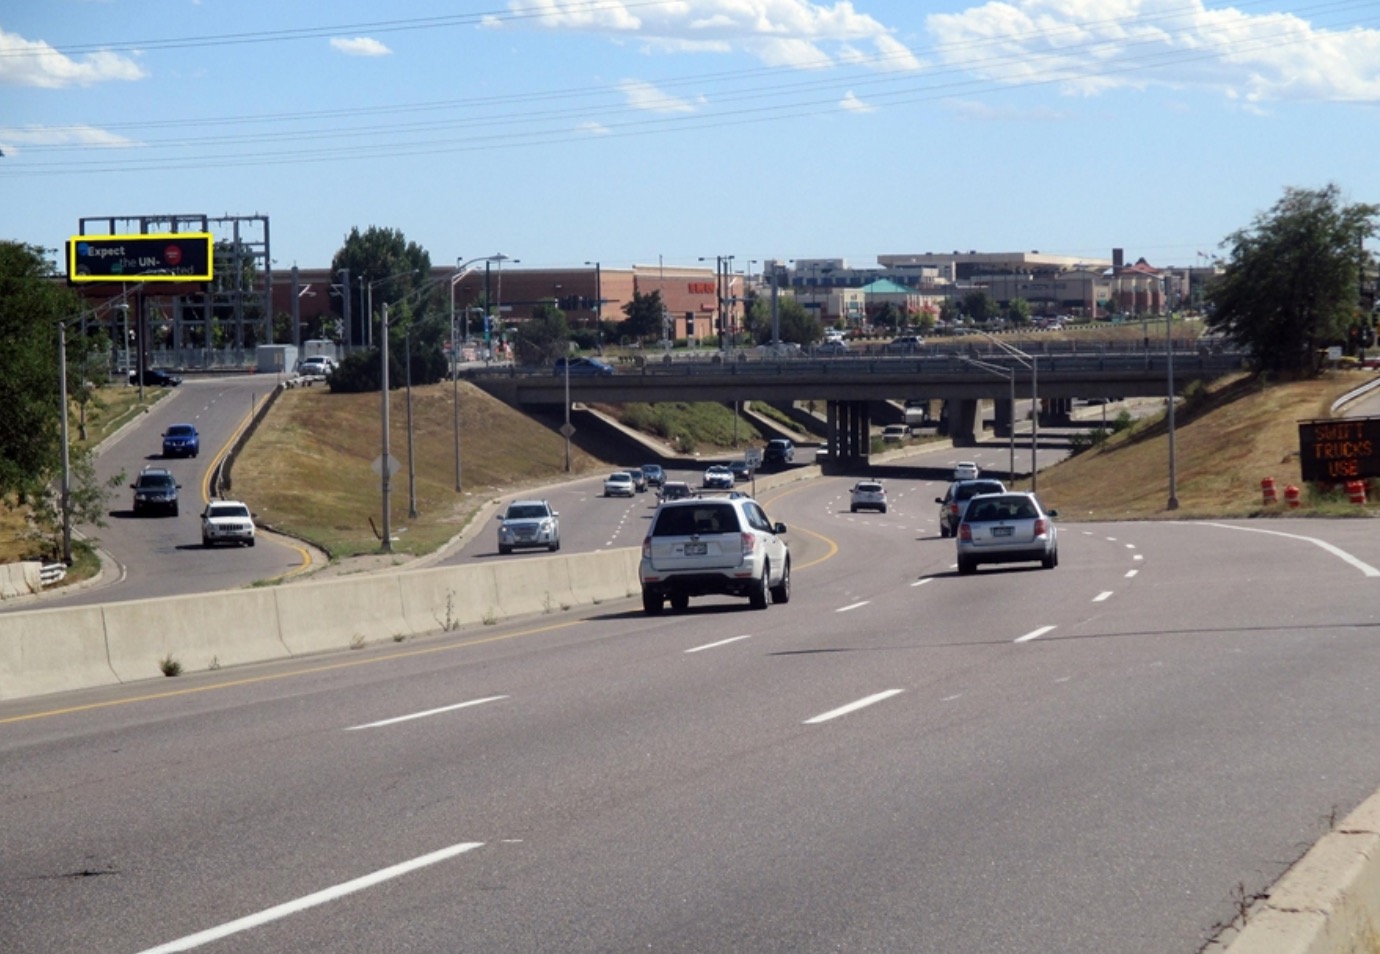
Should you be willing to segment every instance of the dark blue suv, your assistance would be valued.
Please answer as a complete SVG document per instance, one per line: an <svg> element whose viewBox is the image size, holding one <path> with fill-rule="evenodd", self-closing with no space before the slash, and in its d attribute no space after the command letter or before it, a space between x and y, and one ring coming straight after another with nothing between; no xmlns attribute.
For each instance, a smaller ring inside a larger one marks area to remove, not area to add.
<svg viewBox="0 0 1380 954"><path fill-rule="evenodd" d="M171 424L162 436L162 456L166 458L177 457L197 457L199 453L199 433L193 424Z"/></svg>

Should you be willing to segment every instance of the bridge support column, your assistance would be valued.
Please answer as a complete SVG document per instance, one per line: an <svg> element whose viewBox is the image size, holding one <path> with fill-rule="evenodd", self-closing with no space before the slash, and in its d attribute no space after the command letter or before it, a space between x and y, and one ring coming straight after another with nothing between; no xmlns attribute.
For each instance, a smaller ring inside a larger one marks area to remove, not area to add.
<svg viewBox="0 0 1380 954"><path fill-rule="evenodd" d="M954 446L976 446L981 431L982 423L979 412L980 402L974 399L961 399L951 402L951 409L949 425L950 433Z"/></svg>
<svg viewBox="0 0 1380 954"><path fill-rule="evenodd" d="M1014 410L1013 403L1008 399L999 399L994 402L994 435L998 437L1010 437L1014 425L1013 418Z"/></svg>
<svg viewBox="0 0 1380 954"><path fill-rule="evenodd" d="M829 401L826 410L828 429L827 444L831 460L842 461L866 460L870 449L870 414L867 401Z"/></svg>

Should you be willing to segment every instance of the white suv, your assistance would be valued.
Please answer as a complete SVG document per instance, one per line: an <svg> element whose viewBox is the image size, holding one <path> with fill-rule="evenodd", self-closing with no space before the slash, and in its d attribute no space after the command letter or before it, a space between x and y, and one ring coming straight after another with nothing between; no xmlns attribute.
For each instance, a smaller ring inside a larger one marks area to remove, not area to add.
<svg viewBox="0 0 1380 954"><path fill-rule="evenodd" d="M746 596L754 609L765 609L773 602L783 604L790 600L790 553L782 536L788 531L784 524L771 522L757 501L737 493L725 496L666 501L658 506L643 544L639 570L644 610L649 616L661 613L667 598L675 612L685 611L692 596L719 595Z"/></svg>
<svg viewBox="0 0 1380 954"><path fill-rule="evenodd" d="M209 548L219 543L232 543L250 546L255 546L255 526L252 513L245 503L232 500L213 500L207 504L201 516L203 547Z"/></svg>
<svg viewBox="0 0 1380 954"><path fill-rule="evenodd" d="M513 500L503 513L498 516L499 524L497 534L498 549L500 554L508 554L517 548L542 547L554 552L560 549L560 538L559 515L546 500Z"/></svg>

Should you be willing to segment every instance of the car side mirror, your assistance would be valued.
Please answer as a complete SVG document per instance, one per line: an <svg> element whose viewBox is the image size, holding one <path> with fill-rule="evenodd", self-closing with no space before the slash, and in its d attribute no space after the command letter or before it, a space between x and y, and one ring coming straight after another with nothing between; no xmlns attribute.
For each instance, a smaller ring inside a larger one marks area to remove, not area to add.
<svg viewBox="0 0 1380 954"><path fill-rule="evenodd" d="M935 503L943 504L944 502L943 498L935 498Z"/></svg>
<svg viewBox="0 0 1380 954"><path fill-rule="evenodd" d="M501 513L496 514L496 519L502 522L505 518L505 514Z"/></svg>
<svg viewBox="0 0 1380 954"><path fill-rule="evenodd" d="M779 522L774 525L773 530L774 533L779 535L784 534L788 531L785 523Z"/></svg>
<svg viewBox="0 0 1380 954"><path fill-rule="evenodd" d="M1058 510L1051 509L1046 511L1045 510L1046 516L1053 517L1058 517Z"/></svg>

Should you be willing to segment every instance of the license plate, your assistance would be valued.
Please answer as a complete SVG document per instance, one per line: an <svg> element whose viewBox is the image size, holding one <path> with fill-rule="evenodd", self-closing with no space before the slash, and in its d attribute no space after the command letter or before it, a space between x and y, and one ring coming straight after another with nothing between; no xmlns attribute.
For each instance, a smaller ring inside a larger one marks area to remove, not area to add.
<svg viewBox="0 0 1380 954"><path fill-rule="evenodd" d="M992 528L992 536L997 537L1004 537L1011 536L1013 532L1013 528L1008 526L1000 526Z"/></svg>
<svg viewBox="0 0 1380 954"><path fill-rule="evenodd" d="M684 549L685 556L702 556L707 554L707 544L703 542L690 542L685 544Z"/></svg>

